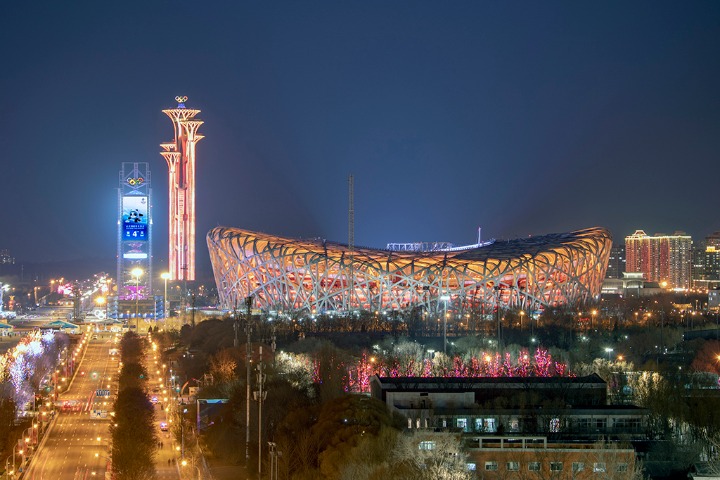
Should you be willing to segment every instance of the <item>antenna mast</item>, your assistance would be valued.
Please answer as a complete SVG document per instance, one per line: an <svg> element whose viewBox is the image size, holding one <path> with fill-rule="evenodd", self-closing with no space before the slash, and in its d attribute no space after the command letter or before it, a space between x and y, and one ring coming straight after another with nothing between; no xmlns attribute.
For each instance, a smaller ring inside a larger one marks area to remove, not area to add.
<svg viewBox="0 0 720 480"><path fill-rule="evenodd" d="M349 278L349 299L348 310L352 309L353 304L354 282L354 242L355 244L354 235L354 178L351 173L348 178L348 249L350 261Z"/></svg>

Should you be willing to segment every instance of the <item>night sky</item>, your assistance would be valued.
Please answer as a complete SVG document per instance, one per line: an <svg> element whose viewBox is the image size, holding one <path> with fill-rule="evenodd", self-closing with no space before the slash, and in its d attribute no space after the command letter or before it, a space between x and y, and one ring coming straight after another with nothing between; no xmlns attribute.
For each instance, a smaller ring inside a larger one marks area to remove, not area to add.
<svg viewBox="0 0 720 480"><path fill-rule="evenodd" d="M188 95L187 107L203 110L197 167L198 261L201 274L211 272L204 234L218 224L288 236L347 241L347 175L355 174L355 244L383 248L387 242L424 241L475 242L478 225L486 238L511 238L599 226L608 227L618 241L640 227L649 233L685 230L697 241L720 227L718 215L720 160L720 2L357 1L227 2L5 1L0 16L0 201L6 214L0 228L0 245L21 261L78 261L112 269L116 249L117 181L121 162L149 162L152 168L155 263L161 269L167 258L167 168L158 144L173 139L172 123L160 110L176 107L175 95Z"/></svg>

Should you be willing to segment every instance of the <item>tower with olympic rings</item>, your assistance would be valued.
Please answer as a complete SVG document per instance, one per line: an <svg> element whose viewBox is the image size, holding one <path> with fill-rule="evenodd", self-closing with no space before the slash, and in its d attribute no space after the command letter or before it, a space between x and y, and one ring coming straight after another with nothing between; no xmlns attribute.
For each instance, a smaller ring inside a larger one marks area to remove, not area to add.
<svg viewBox="0 0 720 480"><path fill-rule="evenodd" d="M133 303L153 300L152 283L152 216L151 193L151 175L148 163L123 162L120 169L118 196L118 213L117 292L118 301ZM136 313L134 308L130 308L130 313L126 310L122 312L124 318L134 317ZM133 275L133 271L143 273L139 275Z"/></svg>
<svg viewBox="0 0 720 480"><path fill-rule="evenodd" d="M159 145L163 150L160 154L164 157L168 166L169 182L169 266L170 280L195 281L195 159L196 145L204 136L198 134L198 129L204 122L194 117L201 111L186 108L187 96L174 97L178 104L176 108L162 110L172 120L174 129L174 140Z"/></svg>

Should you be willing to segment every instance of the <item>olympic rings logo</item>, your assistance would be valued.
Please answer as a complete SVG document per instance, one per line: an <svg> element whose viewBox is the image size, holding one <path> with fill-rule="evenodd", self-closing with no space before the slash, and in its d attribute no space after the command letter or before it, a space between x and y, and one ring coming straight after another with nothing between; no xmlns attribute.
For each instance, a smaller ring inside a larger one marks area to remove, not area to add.
<svg viewBox="0 0 720 480"><path fill-rule="evenodd" d="M131 186L139 186L143 184L144 183L144 179L143 177L133 178L132 177L127 179L127 183Z"/></svg>
<svg viewBox="0 0 720 480"><path fill-rule="evenodd" d="M177 102L181 104L186 102L188 99L188 97L186 96L176 96L175 99Z"/></svg>

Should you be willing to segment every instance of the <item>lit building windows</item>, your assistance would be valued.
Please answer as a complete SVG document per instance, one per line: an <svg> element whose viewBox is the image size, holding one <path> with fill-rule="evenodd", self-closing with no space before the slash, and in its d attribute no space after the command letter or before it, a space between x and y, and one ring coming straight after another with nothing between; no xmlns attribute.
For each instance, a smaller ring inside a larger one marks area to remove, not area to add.
<svg viewBox="0 0 720 480"><path fill-rule="evenodd" d="M419 450L434 450L437 444L433 441L421 441L419 444Z"/></svg>

